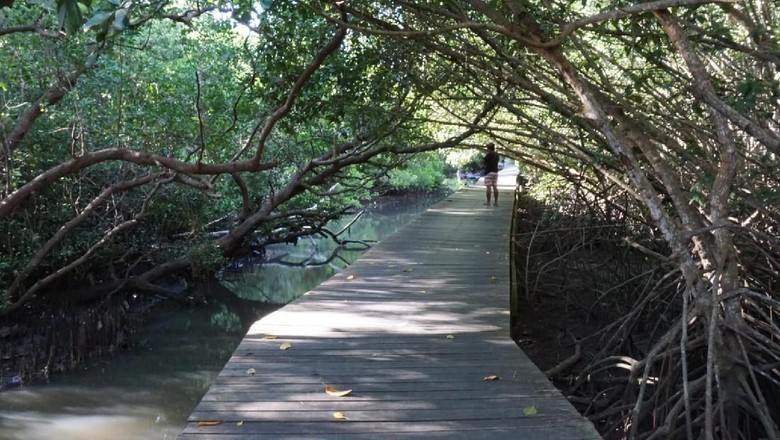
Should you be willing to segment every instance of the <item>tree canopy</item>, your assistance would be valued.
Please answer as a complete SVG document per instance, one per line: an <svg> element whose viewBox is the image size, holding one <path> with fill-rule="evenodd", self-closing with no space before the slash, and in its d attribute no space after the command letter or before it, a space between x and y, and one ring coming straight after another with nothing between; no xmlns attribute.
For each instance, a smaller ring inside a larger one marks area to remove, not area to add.
<svg viewBox="0 0 780 440"><path fill-rule="evenodd" d="M346 28L316 16L310 9L289 5L261 15L242 34L226 16L206 14L229 6L213 4L187 10L179 3L73 2L18 5L4 9L3 47L9 48L3 81L4 94L3 154L5 184L0 209L8 241L3 246L9 261L2 267L8 314L42 290L87 273L103 291L130 286L155 289L150 281L175 269L195 269L192 262L232 254L254 243L294 239L303 224L320 225L369 193L390 167L399 167L406 161L391 153L398 148L421 153L457 143L463 136L440 141L431 138L428 128L408 123L431 93L415 86L414 70L399 61L400 50L348 32ZM285 221L290 225L280 233L277 226Z"/></svg>
<svg viewBox="0 0 780 440"><path fill-rule="evenodd" d="M3 169L0 281L7 315L35 297L88 277L101 293L130 288L155 290L154 280L171 271L187 269L207 276L225 257L255 245L302 235L301 225L321 225L368 192L393 169L429 169L404 165L410 160L433 164L431 152L495 141L501 153L520 161L533 176L552 175L562 179L558 205L572 188L585 194L595 213L620 212L635 220L647 251L677 287L670 305L674 316L629 367L630 374L620 389L626 403L613 409L630 438L777 438L780 351L778 317L778 184L780 57L777 4L756 0L657 0L652 2L524 0L313 2L236 2L44 0L0 3L0 159ZM637 306L662 299L637 297ZM662 387L650 383L663 373Z"/></svg>

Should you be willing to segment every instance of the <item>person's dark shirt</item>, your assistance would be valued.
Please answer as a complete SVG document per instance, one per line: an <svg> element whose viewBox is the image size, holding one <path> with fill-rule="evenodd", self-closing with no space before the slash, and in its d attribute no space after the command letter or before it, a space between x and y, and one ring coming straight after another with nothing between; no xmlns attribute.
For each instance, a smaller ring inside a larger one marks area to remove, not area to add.
<svg viewBox="0 0 780 440"><path fill-rule="evenodd" d="M483 160L484 166L484 173L487 174L493 172L498 172L499 156L495 151L488 151Z"/></svg>

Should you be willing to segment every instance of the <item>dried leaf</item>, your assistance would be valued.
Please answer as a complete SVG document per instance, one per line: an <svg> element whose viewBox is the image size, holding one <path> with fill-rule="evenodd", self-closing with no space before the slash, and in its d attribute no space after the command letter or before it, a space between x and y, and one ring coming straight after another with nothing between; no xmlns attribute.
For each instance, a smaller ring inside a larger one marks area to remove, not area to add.
<svg viewBox="0 0 780 440"><path fill-rule="evenodd" d="M332 414L333 418L340 420L349 420L349 418L345 416L342 412L335 412Z"/></svg>
<svg viewBox="0 0 780 440"><path fill-rule="evenodd" d="M324 389L327 394L334 397L343 397L349 395L352 391L351 389L347 390L339 390L334 388L329 385L323 384L325 387Z"/></svg>
<svg viewBox="0 0 780 440"><path fill-rule="evenodd" d="M266 335L261 339L268 340L276 340L277 338L277 336L273 335Z"/></svg>
<svg viewBox="0 0 780 440"><path fill-rule="evenodd" d="M346 280L352 280L356 277L353 275L348 275L346 278Z"/></svg>
<svg viewBox="0 0 780 440"><path fill-rule="evenodd" d="M280 350L286 350L290 348L291 348L291 344L286 342L284 343L282 343L279 347Z"/></svg>
<svg viewBox="0 0 780 440"><path fill-rule="evenodd" d="M249 368L247 371L247 375L254 375L256 374L256 370L253 368Z"/></svg>
<svg viewBox="0 0 780 440"><path fill-rule="evenodd" d="M236 426L241 426L245 423L242 421L238 421L237 423L236 421Z"/></svg>
<svg viewBox="0 0 780 440"><path fill-rule="evenodd" d="M450 335L452 334L448 335L447 334L446 339L453 339L455 338L454 335Z"/></svg>
<svg viewBox="0 0 780 440"><path fill-rule="evenodd" d="M411 272L414 270L411 268L406 268L401 271L405 272Z"/></svg>
<svg viewBox="0 0 780 440"><path fill-rule="evenodd" d="M220 425L224 422L220 421L199 421L197 424L198 427L201 427L214 426Z"/></svg>
<svg viewBox="0 0 780 440"><path fill-rule="evenodd" d="M500 377L496 375L488 375L483 378L483 380L488 381L492 381L501 379L500 378Z"/></svg>
<svg viewBox="0 0 780 440"><path fill-rule="evenodd" d="M426 294L429 293L425 290L421 290L419 291L418 292L418 293L422 294Z"/></svg>
<svg viewBox="0 0 780 440"><path fill-rule="evenodd" d="M525 416L533 416L537 415L538 412L536 407L534 406L536 405L532 405L532 406L524 408L523 407L523 412Z"/></svg>
<svg viewBox="0 0 780 440"><path fill-rule="evenodd" d="M494 281L498 280L497 279L497 277L495 276L491 276L491 280Z"/></svg>

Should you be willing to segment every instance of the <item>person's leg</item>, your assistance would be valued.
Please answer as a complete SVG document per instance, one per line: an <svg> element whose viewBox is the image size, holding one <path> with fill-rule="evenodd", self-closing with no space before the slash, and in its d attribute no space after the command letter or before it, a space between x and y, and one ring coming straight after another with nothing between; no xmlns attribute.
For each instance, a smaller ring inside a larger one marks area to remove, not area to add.
<svg viewBox="0 0 780 440"><path fill-rule="evenodd" d="M497 206L498 198L498 191L497 184L494 184L492 188L493 190L493 195L494 203L493 201L494 206Z"/></svg>
<svg viewBox="0 0 780 440"><path fill-rule="evenodd" d="M485 205L490 205L491 199L491 187L493 184L492 175L491 173L487 173L484 177L484 182L486 190L486 201Z"/></svg>

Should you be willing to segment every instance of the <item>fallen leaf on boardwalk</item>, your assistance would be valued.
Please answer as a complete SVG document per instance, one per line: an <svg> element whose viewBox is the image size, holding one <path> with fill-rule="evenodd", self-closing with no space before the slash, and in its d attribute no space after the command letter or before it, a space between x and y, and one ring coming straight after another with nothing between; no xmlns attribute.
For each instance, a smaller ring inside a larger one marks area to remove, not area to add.
<svg viewBox="0 0 780 440"><path fill-rule="evenodd" d="M349 420L349 418L345 416L342 412L335 412L332 414L333 418L340 420Z"/></svg>
<svg viewBox="0 0 780 440"><path fill-rule="evenodd" d="M523 412L525 416L533 416L537 415L538 412L536 407L534 406L536 405L532 405L532 406L524 408L523 407Z"/></svg>
<svg viewBox="0 0 780 440"><path fill-rule="evenodd" d="M414 270L411 268L406 268L401 271L405 272L411 272Z"/></svg>
<svg viewBox="0 0 780 440"><path fill-rule="evenodd" d="M500 378L500 377L496 375L488 375L483 378L483 380L488 381L492 381L501 379Z"/></svg>
<svg viewBox="0 0 780 440"><path fill-rule="evenodd" d="M291 346L291 344L286 342L284 343L282 343L279 348L281 350L286 350L290 348Z"/></svg>
<svg viewBox="0 0 780 440"><path fill-rule="evenodd" d="M256 370L253 368L249 368L247 371L247 375L254 375L256 374Z"/></svg>
<svg viewBox="0 0 780 440"><path fill-rule="evenodd" d="M418 292L418 293L422 294L426 294L429 293L425 290L421 290L419 291Z"/></svg>
<svg viewBox="0 0 780 440"><path fill-rule="evenodd" d="M324 389L327 394L334 397L343 397L349 395L352 391L351 389L347 390L339 390L325 384L322 384L326 386L325 387Z"/></svg>
<svg viewBox="0 0 780 440"><path fill-rule="evenodd" d="M201 421L197 423L197 426L202 427L211 426L215 426L219 425L223 423L222 421Z"/></svg>
<svg viewBox="0 0 780 440"><path fill-rule="evenodd" d="M236 421L236 426L241 426L245 423L242 421L238 421L237 423Z"/></svg>
<svg viewBox="0 0 780 440"><path fill-rule="evenodd" d="M447 334L446 339L454 339L454 336L452 335L448 335Z"/></svg>
<svg viewBox="0 0 780 440"><path fill-rule="evenodd" d="M356 277L353 275L348 275L346 278L346 280L352 280Z"/></svg>
<svg viewBox="0 0 780 440"><path fill-rule="evenodd" d="M277 336L273 335L266 335L262 338L265 340L276 340L277 338Z"/></svg>
<svg viewBox="0 0 780 440"><path fill-rule="evenodd" d="M491 280L494 281L498 280L497 279L497 277L495 276L491 276Z"/></svg>

